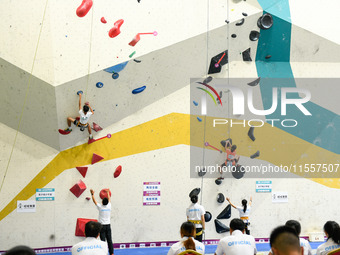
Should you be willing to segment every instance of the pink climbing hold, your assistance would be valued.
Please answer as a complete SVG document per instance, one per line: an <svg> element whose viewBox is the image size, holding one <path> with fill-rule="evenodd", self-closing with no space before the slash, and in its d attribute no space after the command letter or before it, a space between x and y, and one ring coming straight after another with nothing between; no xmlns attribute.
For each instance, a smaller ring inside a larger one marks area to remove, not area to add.
<svg viewBox="0 0 340 255"><path fill-rule="evenodd" d="M120 32L120 28L124 22L124 20L123 19L119 19L121 20L117 20L114 24L114 27L110 29L109 34L110 37L113 38L119 35L121 31Z"/></svg>
<svg viewBox="0 0 340 255"><path fill-rule="evenodd" d="M98 162L103 159L105 159L99 155L98 155L94 153L93 152L92 165Z"/></svg>
<svg viewBox="0 0 340 255"><path fill-rule="evenodd" d="M101 19L101 20L102 23L106 24L107 22L103 16Z"/></svg>
<svg viewBox="0 0 340 255"><path fill-rule="evenodd" d="M106 190L107 192L108 190L111 197L111 193L110 189L102 189L100 192L100 198L102 199L107 198L107 193Z"/></svg>
<svg viewBox="0 0 340 255"><path fill-rule="evenodd" d="M91 0L83 0L80 6L77 8L76 13L78 17L83 17L88 13L91 8L93 4L93 1Z"/></svg>
<svg viewBox="0 0 340 255"><path fill-rule="evenodd" d="M153 31L155 32L145 33L138 33L132 40L129 44L129 45L133 47L134 46L138 43L140 39L140 35L144 35L151 34L155 36L159 35L158 34L157 31Z"/></svg>
<svg viewBox="0 0 340 255"><path fill-rule="evenodd" d="M93 122L93 128L91 128L97 132L103 129L97 124Z"/></svg>
<svg viewBox="0 0 340 255"><path fill-rule="evenodd" d="M76 168L84 178L85 178L88 168L89 167L76 167Z"/></svg>
<svg viewBox="0 0 340 255"><path fill-rule="evenodd" d="M78 198L86 189L86 186L84 182L80 180L69 190Z"/></svg>

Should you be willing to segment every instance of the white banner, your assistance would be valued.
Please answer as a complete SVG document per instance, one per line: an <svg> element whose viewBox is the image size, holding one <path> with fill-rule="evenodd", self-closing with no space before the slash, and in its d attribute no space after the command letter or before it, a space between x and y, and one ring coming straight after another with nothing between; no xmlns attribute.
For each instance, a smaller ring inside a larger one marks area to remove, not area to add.
<svg viewBox="0 0 340 255"><path fill-rule="evenodd" d="M17 212L20 213L27 213L36 212L36 201L34 200L18 200L17 203Z"/></svg>

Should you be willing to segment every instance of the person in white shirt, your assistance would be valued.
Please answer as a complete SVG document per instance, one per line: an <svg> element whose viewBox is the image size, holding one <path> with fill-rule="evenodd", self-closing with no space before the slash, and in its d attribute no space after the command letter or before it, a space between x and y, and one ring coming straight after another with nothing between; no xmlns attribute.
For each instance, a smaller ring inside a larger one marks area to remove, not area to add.
<svg viewBox="0 0 340 255"><path fill-rule="evenodd" d="M106 243L97 239L100 233L100 231L102 227L100 223L94 221L90 221L86 223L85 228L85 233L86 239L83 241L76 244L72 247L72 255L107 255L107 247Z"/></svg>
<svg viewBox="0 0 340 255"><path fill-rule="evenodd" d="M196 235L195 239L201 242L202 242L202 239L205 228L205 219L204 214L205 216L205 211L204 207L198 204L198 195L194 195L190 197L192 203L186 210L186 212L187 220L195 224L196 230Z"/></svg>
<svg viewBox="0 0 340 255"><path fill-rule="evenodd" d="M254 236L244 234L245 228L245 223L240 219L236 218L231 221L229 226L230 228L230 236L225 237L220 240L218 244L217 248L214 255L253 255L257 253Z"/></svg>
<svg viewBox="0 0 340 255"><path fill-rule="evenodd" d="M91 128L91 127L88 122L90 117L90 116L94 114L94 112L89 103L87 101L83 107L81 102L82 94L84 92L79 93L78 91L79 99L79 122L78 120L71 117L68 117L67 120L68 128L65 129L65 131L72 131L72 129L71 124L74 123L74 125L79 126L81 131L84 131L86 127L87 128L89 133L89 139L93 139Z"/></svg>
<svg viewBox="0 0 340 255"><path fill-rule="evenodd" d="M272 252L272 255L303 255L304 249L303 247L300 247L300 242L299 237L294 229L290 227L286 226L279 226L272 231L270 237L270 244Z"/></svg>
<svg viewBox="0 0 340 255"><path fill-rule="evenodd" d="M110 194L108 189L106 189L107 197L103 198L102 200L102 204L97 203L96 199L94 197L94 190L90 189L92 199L94 203L99 211L99 217L98 221L102 224L102 228L100 232L100 239L103 241L107 240L107 245L109 250L109 254L111 255L115 254L113 252L113 247L111 229L110 221L111 215L111 199Z"/></svg>
<svg viewBox="0 0 340 255"><path fill-rule="evenodd" d="M324 255L333 250L340 248L340 227L338 223L334 221L327 221L324 226L324 231L327 238L327 241L319 246L317 249L316 255Z"/></svg>
<svg viewBox="0 0 340 255"><path fill-rule="evenodd" d="M303 255L312 255L312 249L309 243L306 239L302 238L299 238L300 242L300 246L304 248L304 252ZM292 227L296 232L298 236L300 236L301 230L301 226L299 222L295 220L290 220L286 222L285 226Z"/></svg>
<svg viewBox="0 0 340 255"><path fill-rule="evenodd" d="M189 222L185 222L181 225L180 232L181 236L181 240L178 242L172 245L170 249L167 254L168 255L176 255L184 251L189 249L194 250L203 255L205 254L205 247L202 243L198 241L193 238L194 237L196 233L195 226L194 224L188 221Z"/></svg>
<svg viewBox="0 0 340 255"><path fill-rule="evenodd" d="M250 235L250 231L248 226L250 225L249 217L251 209L252 199L252 197L250 197L250 202L248 207L247 202L247 200L245 199L242 200L242 207L240 206L236 206L233 204L231 202L229 198L226 198L226 199L230 204L233 207L239 211L240 218L242 219L245 224L245 230L246 234Z"/></svg>

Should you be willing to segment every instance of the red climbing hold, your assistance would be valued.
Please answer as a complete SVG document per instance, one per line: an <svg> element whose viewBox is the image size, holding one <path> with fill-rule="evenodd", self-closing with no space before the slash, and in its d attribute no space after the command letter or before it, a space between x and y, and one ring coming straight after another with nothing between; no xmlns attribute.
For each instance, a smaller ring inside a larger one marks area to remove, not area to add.
<svg viewBox="0 0 340 255"><path fill-rule="evenodd" d="M94 221L97 222L97 220L95 219L78 218L77 218L76 228L75 232L75 236L83 236L84 238L85 234L85 227L86 223L90 221Z"/></svg>
<svg viewBox="0 0 340 255"><path fill-rule="evenodd" d="M93 152L92 164L94 164L100 161L100 160L104 159L104 158L94 153Z"/></svg>
<svg viewBox="0 0 340 255"><path fill-rule="evenodd" d="M85 178L88 168L89 167L76 167L76 168L84 178Z"/></svg>
<svg viewBox="0 0 340 255"><path fill-rule="evenodd" d="M93 128L91 128L97 132L103 129L97 124L93 122Z"/></svg>
<svg viewBox="0 0 340 255"><path fill-rule="evenodd" d="M107 22L103 16L101 19L101 20L102 23L106 24Z"/></svg>
<svg viewBox="0 0 340 255"><path fill-rule="evenodd" d="M69 135L67 134L71 133L71 131L67 131L62 129L60 129L58 130L60 134L65 135Z"/></svg>
<svg viewBox="0 0 340 255"><path fill-rule="evenodd" d="M86 187L85 183L80 180L69 190L78 198L86 189Z"/></svg>
<svg viewBox="0 0 340 255"><path fill-rule="evenodd" d="M110 37L113 38L119 35L121 31L120 32L120 28L124 22L124 20L123 19L119 19L121 20L117 20L114 24L114 27L110 29L109 34Z"/></svg>
<svg viewBox="0 0 340 255"><path fill-rule="evenodd" d="M81 5L77 8L76 13L78 17L83 17L88 13L91 8L93 4L93 1L91 0L83 0Z"/></svg>
<svg viewBox="0 0 340 255"><path fill-rule="evenodd" d="M114 173L114 178L120 177L118 176L120 175L122 170L122 166L120 164L116 169Z"/></svg>
<svg viewBox="0 0 340 255"><path fill-rule="evenodd" d="M111 193L110 189L102 189L100 192L100 198L102 199L107 198L107 194L106 190L108 190L111 198Z"/></svg>

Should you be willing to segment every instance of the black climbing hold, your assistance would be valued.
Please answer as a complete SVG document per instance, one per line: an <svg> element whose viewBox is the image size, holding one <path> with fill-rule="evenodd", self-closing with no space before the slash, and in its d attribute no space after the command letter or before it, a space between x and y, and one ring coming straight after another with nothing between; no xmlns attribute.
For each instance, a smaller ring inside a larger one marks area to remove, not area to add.
<svg viewBox="0 0 340 255"><path fill-rule="evenodd" d="M226 50L217 55L212 58L210 64L208 74L210 74L219 73L221 70L221 66L222 66L228 63L228 50Z"/></svg>
<svg viewBox="0 0 340 255"><path fill-rule="evenodd" d="M243 18L234 25L239 26L240 26L244 24L245 20L244 18Z"/></svg>
<svg viewBox="0 0 340 255"><path fill-rule="evenodd" d="M222 180L224 179L218 178L215 180L215 184L219 185L222 184Z"/></svg>
<svg viewBox="0 0 340 255"><path fill-rule="evenodd" d="M230 228L226 226L226 225L219 221L220 220L215 219L214 222L215 222L215 226L216 232L220 234L220 233L224 233L230 231Z"/></svg>
<svg viewBox="0 0 340 255"><path fill-rule="evenodd" d="M196 195L197 197L200 192L200 188L196 188L194 189L189 193L189 197L191 197L195 195Z"/></svg>
<svg viewBox="0 0 340 255"><path fill-rule="evenodd" d="M261 29L262 29L266 30L272 27L273 23L273 19L271 15L268 13L267 13L263 15L258 19L257 26Z"/></svg>
<svg viewBox="0 0 340 255"><path fill-rule="evenodd" d="M258 31L252 30L249 35L249 39L252 41L257 41L259 39L260 35L260 33Z"/></svg>
<svg viewBox="0 0 340 255"><path fill-rule="evenodd" d="M206 169L204 168L200 168L198 172L198 176L201 177L205 175L206 173Z"/></svg>
<svg viewBox="0 0 340 255"><path fill-rule="evenodd" d="M231 36L232 38L236 38L238 36L236 34L232 34Z"/></svg>
<svg viewBox="0 0 340 255"><path fill-rule="evenodd" d="M243 12L242 13L243 16L248 16L248 14Z"/></svg>
<svg viewBox="0 0 340 255"><path fill-rule="evenodd" d="M250 156L251 160L252 159L256 158L260 156L260 152L258 149L258 151Z"/></svg>
<svg viewBox="0 0 340 255"><path fill-rule="evenodd" d="M248 135L251 140L254 141L255 141L256 137L255 139L254 132L254 127L253 126L251 127L250 128L248 132Z"/></svg>
<svg viewBox="0 0 340 255"><path fill-rule="evenodd" d="M245 170L245 168L243 166L239 165L237 165L235 169L235 167L232 168L232 174L235 179L240 179L244 176Z"/></svg>
<svg viewBox="0 0 340 255"><path fill-rule="evenodd" d="M137 63L141 63L141 60L134 59L135 62Z"/></svg>
<svg viewBox="0 0 340 255"><path fill-rule="evenodd" d="M220 203L224 203L225 199L224 195L222 193L218 193L217 198L217 202Z"/></svg>
<svg viewBox="0 0 340 255"><path fill-rule="evenodd" d="M220 142L223 147L227 146L226 145L226 143L229 139L230 145L232 145L232 140L233 139L229 138L225 140L223 140Z"/></svg>
<svg viewBox="0 0 340 255"><path fill-rule="evenodd" d="M270 59L271 57L271 55L268 55L264 58L266 59Z"/></svg>
<svg viewBox="0 0 340 255"><path fill-rule="evenodd" d="M206 83L207 84L212 81L213 78L210 76L208 76L208 77L204 79L203 83Z"/></svg>
<svg viewBox="0 0 340 255"><path fill-rule="evenodd" d="M248 49L242 52L243 61L252 61L250 53L250 48L248 48Z"/></svg>
<svg viewBox="0 0 340 255"><path fill-rule="evenodd" d="M231 216L231 205L229 204L217 217L217 219L229 219Z"/></svg>
<svg viewBox="0 0 340 255"><path fill-rule="evenodd" d="M229 21L227 20L224 21L228 24L229 24Z"/></svg>
<svg viewBox="0 0 340 255"><path fill-rule="evenodd" d="M211 221L212 217L211 213L208 211L207 210L204 216L205 220L205 222L207 222Z"/></svg>
<svg viewBox="0 0 340 255"><path fill-rule="evenodd" d="M255 86L259 84L261 78L260 77L255 80L249 83L246 83L250 86Z"/></svg>

